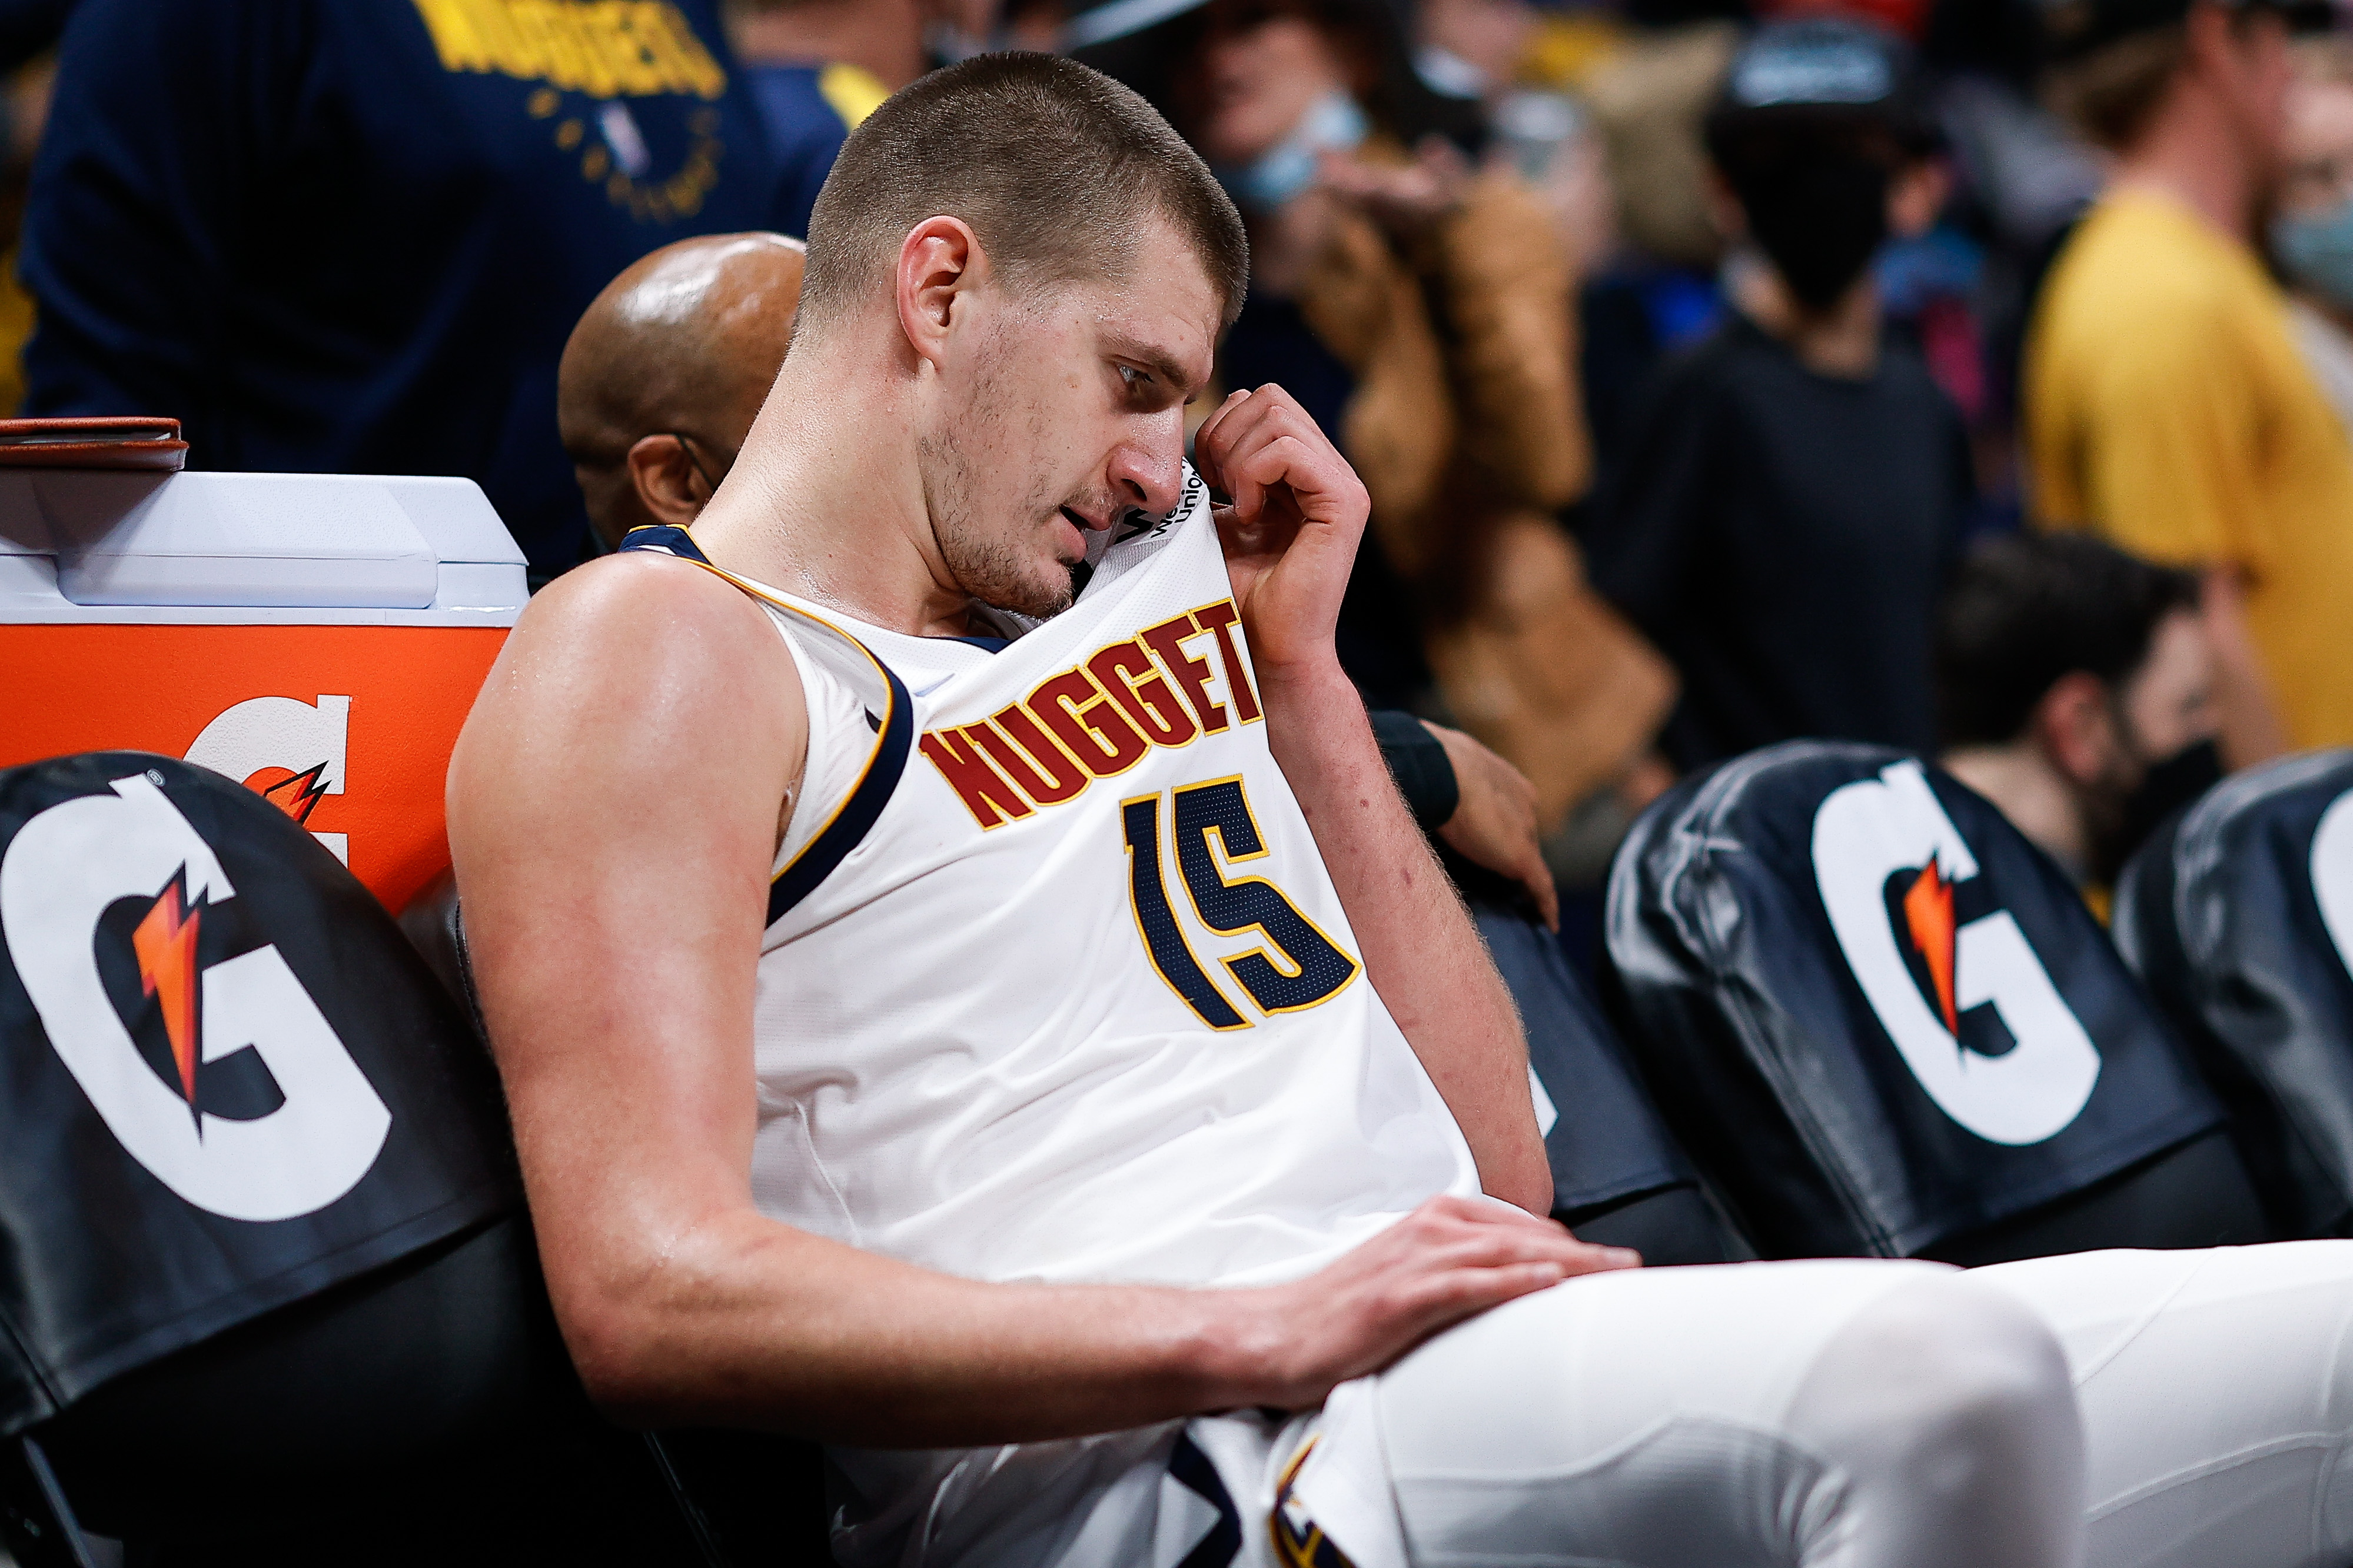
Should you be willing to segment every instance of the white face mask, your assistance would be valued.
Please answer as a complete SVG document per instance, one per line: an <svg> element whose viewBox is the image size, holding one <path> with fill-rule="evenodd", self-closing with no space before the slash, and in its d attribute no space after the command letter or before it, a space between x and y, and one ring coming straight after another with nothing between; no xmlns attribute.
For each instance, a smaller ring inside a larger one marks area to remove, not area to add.
<svg viewBox="0 0 2353 1568"><path fill-rule="evenodd" d="M2353 310L2353 197L2327 208L2307 214L2284 215L2273 220L2271 241L2280 262L2293 279L2339 306Z"/></svg>
<svg viewBox="0 0 2353 1568"><path fill-rule="evenodd" d="M1291 132L1278 144L1246 167L1219 169L1217 175L1239 206L1262 211L1279 208L1306 190L1314 181L1320 154L1326 151L1346 151L1360 145L1369 133L1369 121L1351 97L1336 89L1326 93L1311 104Z"/></svg>

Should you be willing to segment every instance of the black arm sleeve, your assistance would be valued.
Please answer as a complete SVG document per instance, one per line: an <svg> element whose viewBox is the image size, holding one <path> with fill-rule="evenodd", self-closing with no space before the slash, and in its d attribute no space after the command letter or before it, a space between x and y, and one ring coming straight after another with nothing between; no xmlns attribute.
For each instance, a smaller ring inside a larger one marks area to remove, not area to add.
<svg viewBox="0 0 2353 1568"><path fill-rule="evenodd" d="M1443 746L1421 721L1408 712L1378 709L1368 715L1385 760L1418 824L1426 832L1437 829L1451 817L1459 805L1459 782Z"/></svg>

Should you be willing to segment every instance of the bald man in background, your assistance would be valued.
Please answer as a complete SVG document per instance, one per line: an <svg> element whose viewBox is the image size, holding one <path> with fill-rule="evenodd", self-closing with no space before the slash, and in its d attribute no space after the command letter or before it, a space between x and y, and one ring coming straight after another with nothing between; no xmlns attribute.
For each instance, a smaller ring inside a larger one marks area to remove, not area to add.
<svg viewBox="0 0 2353 1568"><path fill-rule="evenodd" d="M802 242L774 233L753 232L688 238L651 252L617 276L594 300L571 333L559 366L558 424L599 543L610 551L631 528L659 523L691 525L727 472L786 354L797 310L805 256Z"/></svg>

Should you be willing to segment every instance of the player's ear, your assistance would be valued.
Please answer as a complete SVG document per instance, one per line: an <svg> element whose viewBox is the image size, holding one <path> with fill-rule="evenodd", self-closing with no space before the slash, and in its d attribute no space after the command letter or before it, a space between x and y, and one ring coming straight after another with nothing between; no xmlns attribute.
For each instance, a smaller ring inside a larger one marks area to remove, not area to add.
<svg viewBox="0 0 2353 1568"><path fill-rule="evenodd" d="M675 434L655 434L639 438L630 448L627 460L631 484L645 512L656 522L681 527L691 526L709 500L683 443Z"/></svg>
<svg viewBox="0 0 2353 1568"><path fill-rule="evenodd" d="M2063 774L2082 786L2094 784L2109 773L2117 739L2107 684L2088 671L2076 670L2061 677L2037 704L2031 721L2046 754Z"/></svg>
<svg viewBox="0 0 2353 1568"><path fill-rule="evenodd" d="M894 278L896 306L902 331L915 354L938 365L946 341L956 321L961 297L986 277L987 261L978 239L962 220L945 216L928 218L913 228L903 240Z"/></svg>

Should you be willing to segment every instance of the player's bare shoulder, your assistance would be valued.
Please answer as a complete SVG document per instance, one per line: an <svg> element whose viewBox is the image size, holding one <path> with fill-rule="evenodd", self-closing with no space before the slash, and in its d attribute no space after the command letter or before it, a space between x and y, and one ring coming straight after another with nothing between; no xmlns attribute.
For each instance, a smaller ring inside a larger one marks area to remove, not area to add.
<svg viewBox="0 0 2353 1568"><path fill-rule="evenodd" d="M807 734L805 699L789 648L757 604L728 580L701 564L656 552L634 551L595 561L567 574L533 597L487 679L452 758L448 797L453 816L482 805L481 793L554 794L566 804L594 810L660 783L664 798L691 778L700 793L738 774L780 792L799 772Z"/></svg>

